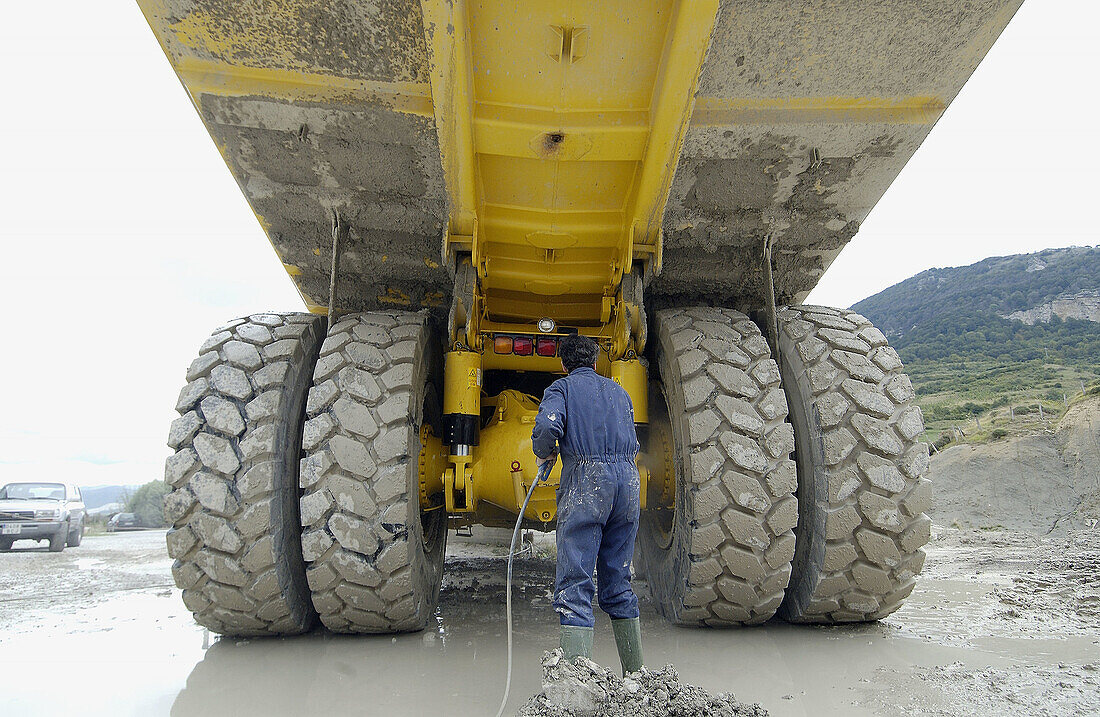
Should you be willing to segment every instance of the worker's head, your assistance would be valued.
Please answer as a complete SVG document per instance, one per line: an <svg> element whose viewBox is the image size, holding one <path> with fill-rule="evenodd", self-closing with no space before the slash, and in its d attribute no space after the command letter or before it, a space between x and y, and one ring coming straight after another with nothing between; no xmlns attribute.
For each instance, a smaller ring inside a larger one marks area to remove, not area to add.
<svg viewBox="0 0 1100 717"><path fill-rule="evenodd" d="M576 334L570 334L559 343L559 353L563 367L566 372L571 372L575 369L582 367L594 367L599 353L599 348L595 341L587 337Z"/></svg>

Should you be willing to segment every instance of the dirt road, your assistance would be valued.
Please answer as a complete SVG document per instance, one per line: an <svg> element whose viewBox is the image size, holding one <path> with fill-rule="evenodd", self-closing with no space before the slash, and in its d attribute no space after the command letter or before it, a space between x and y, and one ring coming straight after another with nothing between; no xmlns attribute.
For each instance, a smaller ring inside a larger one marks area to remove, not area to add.
<svg viewBox="0 0 1100 717"><path fill-rule="evenodd" d="M82 546L57 555L30 547L0 555L0 714L26 716L78 711L85 715L232 715L491 714L500 698L504 669L503 548L452 541L436 629L395 637L342 637L319 633L295 639L215 640L193 624L169 578L162 531L88 537ZM1100 713L1100 540L1093 531L1043 538L991 532L939 530L931 543L925 576L904 609L878 624L839 628L796 627L778 623L741 631L704 631L671 627L643 606L647 663L674 663L682 679L714 692L733 691L741 701L758 702L773 715L1083 715ZM512 691L513 710L539 688L539 656L556 642L556 621L548 600L553 580L551 559L528 556L517 562L517 666ZM608 625L599 624L594 658L605 666L617 663Z"/></svg>

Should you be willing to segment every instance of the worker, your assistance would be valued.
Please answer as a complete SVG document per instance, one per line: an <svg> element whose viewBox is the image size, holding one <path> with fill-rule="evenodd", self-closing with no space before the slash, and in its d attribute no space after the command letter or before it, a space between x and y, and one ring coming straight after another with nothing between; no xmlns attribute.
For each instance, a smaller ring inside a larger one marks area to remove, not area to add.
<svg viewBox="0 0 1100 717"><path fill-rule="evenodd" d="M592 601L596 591L592 576L595 568L599 589L599 607L609 615L624 675L642 667L641 636L638 601L630 582L630 570L640 514L639 475L635 461L639 446L635 430L632 400L622 387L594 371L600 347L592 340L574 333L560 341L559 352L565 376L555 381L545 390L533 430L532 443L539 466L556 460L559 452L562 460L561 480L557 492L557 567L553 604L561 619L560 645L566 658L590 657L593 640L594 624Z"/></svg>

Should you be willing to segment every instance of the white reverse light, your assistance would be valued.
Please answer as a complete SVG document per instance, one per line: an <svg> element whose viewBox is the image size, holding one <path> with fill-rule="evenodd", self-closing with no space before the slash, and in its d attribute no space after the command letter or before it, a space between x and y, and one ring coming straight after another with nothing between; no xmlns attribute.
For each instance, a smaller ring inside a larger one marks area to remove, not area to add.
<svg viewBox="0 0 1100 717"><path fill-rule="evenodd" d="M552 333L556 328L556 324L552 318L545 317L538 320L537 325L538 330L543 333Z"/></svg>

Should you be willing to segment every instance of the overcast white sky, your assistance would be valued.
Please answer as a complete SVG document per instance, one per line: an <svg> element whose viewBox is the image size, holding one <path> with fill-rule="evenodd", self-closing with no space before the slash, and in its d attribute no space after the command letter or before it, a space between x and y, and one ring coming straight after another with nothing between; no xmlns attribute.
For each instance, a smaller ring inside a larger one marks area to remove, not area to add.
<svg viewBox="0 0 1100 717"><path fill-rule="evenodd" d="M186 366L209 331L231 317L263 310L300 308L302 304L134 3L64 0L60 3L8 3L0 32L3 87L0 237L5 273L0 292L7 318L0 358L0 484L15 479L70 479L82 485L144 482L161 477L167 431ZM1100 4L1091 0L1028 0L962 93L809 300L844 307L930 266L962 265L990 256L1100 241L1096 217L1097 170L1097 87L1100 55L1095 32L1100 23Z"/></svg>

